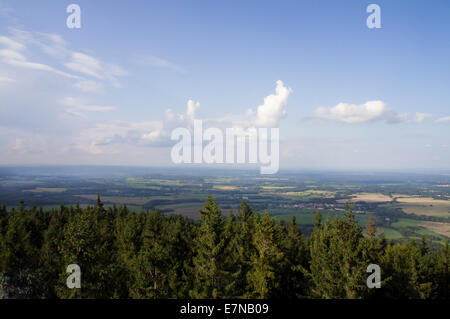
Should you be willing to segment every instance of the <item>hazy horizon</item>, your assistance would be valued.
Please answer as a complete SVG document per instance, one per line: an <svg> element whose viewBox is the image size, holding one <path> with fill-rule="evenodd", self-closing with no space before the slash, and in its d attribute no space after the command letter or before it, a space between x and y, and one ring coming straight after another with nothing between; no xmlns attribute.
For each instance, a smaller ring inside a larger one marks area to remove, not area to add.
<svg viewBox="0 0 450 319"><path fill-rule="evenodd" d="M234 173L245 172L259 174L259 167L255 167L230 165L218 165L214 166L208 165L199 165L193 164L189 165L153 166L125 165L104 165L100 164L96 165L81 165L48 164L44 165L38 164L29 164L25 165L11 164L9 165L1 164L0 169L13 170L30 169L47 170L50 172L56 169L80 170L84 169L93 170L97 169L108 170L112 170L116 169L123 170L132 169L137 171L142 170L155 170L189 172L193 173L198 172L230 172ZM390 169L386 168L376 169L352 169L302 168L281 168L278 173L266 176L268 179L272 176L282 175L290 173L307 174L312 174L316 173L323 174L329 173L342 174L381 174L388 173L414 175L450 175L450 169L429 168L415 169Z"/></svg>

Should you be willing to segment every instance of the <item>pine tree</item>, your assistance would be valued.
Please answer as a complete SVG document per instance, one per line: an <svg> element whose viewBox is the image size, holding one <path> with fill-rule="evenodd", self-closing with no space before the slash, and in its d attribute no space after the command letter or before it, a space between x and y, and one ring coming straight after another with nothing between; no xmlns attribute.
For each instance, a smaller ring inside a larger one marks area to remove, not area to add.
<svg viewBox="0 0 450 319"><path fill-rule="evenodd" d="M256 212L255 217L255 230L253 242L256 251L251 258L251 268L247 275L250 290L249 293L249 297L261 298L263 299L273 297L276 293L279 286L279 282L276 279L277 266L283 257L283 253L281 249L280 244L277 240L277 228L274 219L270 217L267 211L263 213L261 219Z"/></svg>
<svg viewBox="0 0 450 319"><path fill-rule="evenodd" d="M171 270L170 259L169 260L171 251L168 250L165 243L165 237L167 234L165 227L165 219L155 210L150 213L146 214L146 220L142 235L142 245L135 259L134 266L134 283L131 290L131 296L137 298L168 298L168 283L167 285L168 274Z"/></svg>
<svg viewBox="0 0 450 319"><path fill-rule="evenodd" d="M204 210L200 211L202 222L198 231L198 235L195 241L195 250L196 254L193 258L193 263L194 287L190 293L191 297L196 298L219 298L223 295L226 284L226 279L224 267L224 254L226 243L223 236L224 228L223 218L221 212L214 198L210 195L206 201Z"/></svg>
<svg viewBox="0 0 450 319"><path fill-rule="evenodd" d="M310 275L313 285L313 292L317 297L326 298L362 298L368 291L366 284L366 272L367 264L363 257L363 245L361 245L362 231L354 219L354 214L349 204L348 212L341 218L336 217L332 224L328 218L323 226L319 215L316 219L316 225L312 234L310 250L311 256L311 271Z"/></svg>
<svg viewBox="0 0 450 319"><path fill-rule="evenodd" d="M436 286L436 293L437 293L436 297L440 299L450 299L450 251L449 242L450 241L446 240L443 247L438 253L436 259L437 259L436 264L435 272L437 275L435 276Z"/></svg>
<svg viewBox="0 0 450 319"><path fill-rule="evenodd" d="M308 267L309 253L306 247L303 237L297 224L295 216L292 217L287 228L283 227L282 230L287 232L281 239L282 250L284 254L284 257L281 262L281 269L279 272L279 279L281 288L280 291L280 297L287 298L297 298L306 296L308 292L308 283L305 275Z"/></svg>
<svg viewBox="0 0 450 319"><path fill-rule="evenodd" d="M253 211L245 200L243 200L238 211L236 221L236 230L234 238L237 250L236 265L237 269L235 279L236 294L240 296L246 295L248 292L247 274L252 266L252 262L251 257L257 252L253 243L253 238L255 230L255 218L256 216Z"/></svg>

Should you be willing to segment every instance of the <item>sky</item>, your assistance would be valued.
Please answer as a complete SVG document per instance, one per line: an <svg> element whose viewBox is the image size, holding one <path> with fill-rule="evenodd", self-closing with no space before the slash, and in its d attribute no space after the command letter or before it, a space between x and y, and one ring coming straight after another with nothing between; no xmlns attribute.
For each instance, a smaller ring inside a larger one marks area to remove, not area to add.
<svg viewBox="0 0 450 319"><path fill-rule="evenodd" d="M211 127L280 127L280 169L450 169L450 1L327 1L323 0L293 1L242 0L238 1L104 1L0 0L0 165L98 165L171 166L171 133L175 127L189 127L194 119L201 119ZM81 29L67 28L67 6L76 3L81 9ZM373 3L380 5L381 28L368 28L366 7Z"/></svg>

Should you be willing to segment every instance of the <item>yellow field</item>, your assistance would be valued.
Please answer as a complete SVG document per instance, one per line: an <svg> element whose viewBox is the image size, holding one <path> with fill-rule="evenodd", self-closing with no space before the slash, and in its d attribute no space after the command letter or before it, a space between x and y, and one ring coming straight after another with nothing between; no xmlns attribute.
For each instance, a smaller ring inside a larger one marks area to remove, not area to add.
<svg viewBox="0 0 450 319"><path fill-rule="evenodd" d="M436 200L432 198L422 197L396 197L396 206L402 208L405 213L410 214L422 215L442 217L446 216L450 217L450 201L442 200Z"/></svg>
<svg viewBox="0 0 450 319"><path fill-rule="evenodd" d="M352 197L352 201L355 202L373 202L371 203L380 202L391 202L393 199L389 196L383 194L377 193L363 193L359 194L355 194L351 195Z"/></svg>
<svg viewBox="0 0 450 319"><path fill-rule="evenodd" d="M450 223L432 222L423 222L419 225L431 231L436 233L447 237L450 238Z"/></svg>
<svg viewBox="0 0 450 319"><path fill-rule="evenodd" d="M295 188L295 186L261 186L262 189L267 190L276 190L291 189Z"/></svg>
<svg viewBox="0 0 450 319"><path fill-rule="evenodd" d="M214 189L230 191L239 189L235 186L221 185L214 185Z"/></svg>
<svg viewBox="0 0 450 319"><path fill-rule="evenodd" d="M392 194L392 197L395 198L420 198L420 195L414 195L398 194Z"/></svg>
<svg viewBox="0 0 450 319"><path fill-rule="evenodd" d="M396 198L398 203L410 203L414 204L431 205L449 206L450 208L450 201L444 200L437 200L432 198L424 197L398 197Z"/></svg>

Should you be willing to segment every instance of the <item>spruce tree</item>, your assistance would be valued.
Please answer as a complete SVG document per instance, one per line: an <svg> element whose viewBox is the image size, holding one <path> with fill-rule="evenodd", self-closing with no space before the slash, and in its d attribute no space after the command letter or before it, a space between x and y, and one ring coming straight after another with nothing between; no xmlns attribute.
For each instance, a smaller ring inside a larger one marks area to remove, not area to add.
<svg viewBox="0 0 450 319"><path fill-rule="evenodd" d="M193 266L194 286L190 293L191 297L196 298L219 298L223 296L224 291L226 284L226 277L224 267L224 254L226 243L223 236L224 228L224 224L220 209L213 197L209 195L204 208L200 213L202 222L199 228L197 236L195 240L195 255L193 258Z"/></svg>
<svg viewBox="0 0 450 319"><path fill-rule="evenodd" d="M247 278L249 285L249 297L259 298L263 299L273 297L276 295L276 291L279 287L276 274L278 266L283 257L283 253L281 249L280 244L277 240L277 227L274 219L270 217L267 211L265 211L260 219L257 213L255 215L255 230L253 238L253 244L255 248L255 252L251 257L251 268L247 274Z"/></svg>

